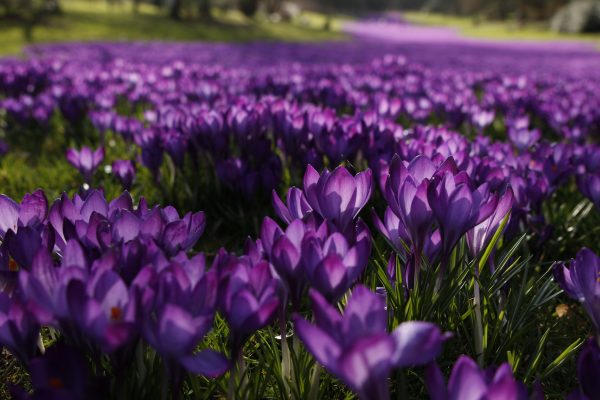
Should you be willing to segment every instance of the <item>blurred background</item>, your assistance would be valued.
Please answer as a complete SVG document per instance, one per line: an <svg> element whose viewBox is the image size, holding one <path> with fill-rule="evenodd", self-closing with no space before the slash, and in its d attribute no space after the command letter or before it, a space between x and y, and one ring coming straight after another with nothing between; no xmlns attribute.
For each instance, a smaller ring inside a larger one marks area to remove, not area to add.
<svg viewBox="0 0 600 400"><path fill-rule="evenodd" d="M369 19L388 22L455 27L464 35L500 39L542 39L590 40L600 43L600 0L329 0L51 0L0 0L0 55L19 54L25 45L32 43L99 40L185 40L236 41L272 40L301 41L342 40L346 37L344 27L348 21Z"/></svg>

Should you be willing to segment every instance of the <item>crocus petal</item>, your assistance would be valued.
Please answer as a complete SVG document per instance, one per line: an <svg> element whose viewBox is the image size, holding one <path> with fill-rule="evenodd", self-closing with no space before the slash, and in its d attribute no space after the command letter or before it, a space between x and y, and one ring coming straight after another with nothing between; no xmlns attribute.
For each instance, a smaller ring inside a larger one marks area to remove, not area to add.
<svg viewBox="0 0 600 400"><path fill-rule="evenodd" d="M4 236L7 231L10 230L16 231L17 227L17 223L19 215L19 205L14 201L8 197L4 195L0 195L0 235Z"/></svg>
<svg viewBox="0 0 600 400"><path fill-rule="evenodd" d="M428 393L429 393L431 400L448 400L448 394L444 377L437 363L433 362L428 365L425 374L425 379Z"/></svg>
<svg viewBox="0 0 600 400"><path fill-rule="evenodd" d="M372 399L387 398L388 384L387 379L391 371L391 367L389 355L394 351L394 341L386 334L380 334L362 338L357 341L349 348L345 350L340 359L339 364L339 370L344 381L352 388L361 395L361 398Z"/></svg>
<svg viewBox="0 0 600 400"><path fill-rule="evenodd" d="M293 219L288 207L284 204L275 190L272 190L272 201L275 212L280 219L286 223L290 223ZM288 192L288 199L289 197L289 190Z"/></svg>
<svg viewBox="0 0 600 400"><path fill-rule="evenodd" d="M441 351L443 343L449 337L441 332L437 325L427 322L411 321L402 323L394 330L393 334L396 344L396 350L392 357L393 363L398 367L407 367L427 364L435 359Z"/></svg>
<svg viewBox="0 0 600 400"><path fill-rule="evenodd" d="M482 374L479 370L479 368L475 362L468 357L464 356L460 356L454 366L448 383L449 399L452 400L480 400L487 390L487 385Z"/></svg>
<svg viewBox="0 0 600 400"><path fill-rule="evenodd" d="M344 312L343 327L343 332L348 341L352 341L352 337L368 334L386 332L387 328L387 312L385 308L385 302L383 298L365 287L361 285L357 285L353 290Z"/></svg>
<svg viewBox="0 0 600 400"><path fill-rule="evenodd" d="M29 226L40 223L45 219L48 209L48 202L44 193L42 190L38 190L33 193L25 195L21 203L18 218L22 225ZM0 203L0 210L2 209L2 205Z"/></svg>
<svg viewBox="0 0 600 400"><path fill-rule="evenodd" d="M310 353L323 365L331 372L335 374L337 370L336 359L342 354L342 350L337 342L324 331L317 327L309 323L297 314L296 313L293 317L295 331L298 335Z"/></svg>
<svg viewBox="0 0 600 400"><path fill-rule="evenodd" d="M578 357L577 364L577 372L582 392L591 399L597 397L600 392L600 381L598 378L600 375L600 350L593 337L586 342Z"/></svg>

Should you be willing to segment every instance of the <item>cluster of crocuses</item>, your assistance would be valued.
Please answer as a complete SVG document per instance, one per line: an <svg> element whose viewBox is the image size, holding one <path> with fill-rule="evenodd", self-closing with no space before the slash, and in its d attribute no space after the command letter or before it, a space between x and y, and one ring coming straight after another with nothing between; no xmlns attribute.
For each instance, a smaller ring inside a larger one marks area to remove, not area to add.
<svg viewBox="0 0 600 400"><path fill-rule="evenodd" d="M26 195L19 204L2 195L0 216L2 291L0 295L0 343L19 359L31 373L34 396L67 395L84 398L102 376L111 376L110 368L140 368L138 351L153 351L161 357L166 387L176 395L188 373L215 378L233 366L239 371L245 342L258 330L272 323L278 316L284 328L289 304L296 333L316 360L363 399L384 399L389 397L388 379L393 370L429 364L428 389L435 398L466 398L460 394L476 384L473 400L503 392L516 399L527 393L505 365L490 377L465 356L454 367L448 388L433 361L441 353L443 344L451 335L428 322L402 322L389 334L385 297L358 284L370 259L371 235L359 215L372 194L374 182L370 169L353 175L344 167L319 173L309 165L304 177L304 188L290 188L285 203L274 193L274 207L284 227L267 217L263 223L260 240L248 242L241 257L220 249L208 269L204 254L191 252L206 227L203 212L189 213L181 217L173 207L150 207L142 197L136 206L127 191L109 203L98 190L56 200L50 207L42 190ZM470 200L459 234L439 220L443 252L456 244L456 236L471 228L480 247L505 213L497 196L489 194L484 188L472 188L467 177L458 173L451 158L436 168L430 160L418 157L409 165L394 161L389 181L403 178L402 190L417 193L425 181L432 204L443 198L449 208L456 202ZM227 355L203 345L218 311L229 324L229 343ZM60 337L46 352L39 329L48 327ZM308 295L312 304L314 324L299 315L301 301ZM53 369L62 353L67 364L82 370ZM349 296L342 316L334 307L345 296ZM411 215L426 212L413 202L400 208L413 208ZM407 222L406 231L427 231ZM409 239L412 251L419 251L418 240ZM14 387L14 396L26 398L28 394ZM109 368L101 359L110 359Z"/></svg>
<svg viewBox="0 0 600 400"><path fill-rule="evenodd" d="M510 186L498 187L493 192L488 182L477 186L465 171L460 171L452 157L436 163L424 156L418 156L408 163L395 156L391 163L385 184L385 191L384 195L388 205L383 220L374 214L374 224L391 245L396 253L402 255L406 262L403 280L407 289L413 288L418 282L421 262L424 258L431 266L440 261L443 275L453 250L464 235L472 258L478 257L485 248L499 228L501 223L513 208L514 195Z"/></svg>
<svg viewBox="0 0 600 400"><path fill-rule="evenodd" d="M366 288L373 243L369 223L390 243L392 267L400 260L401 279L389 268L391 284L401 281L407 298L419 288L423 270L437 270L437 289L452 271L449 262L463 244L470 262L478 259L502 233L507 240L532 231L543 241L550 233L542 214L545 202L560 188L575 180L579 191L600 209L600 147L593 143L600 126L600 78L592 55L582 77L564 72L559 58L546 76L527 71L539 54L518 52L520 75L478 60L470 65L438 61L424 66L384 51L398 52L394 47L351 43L308 48L301 45L259 44L242 48L258 50L259 59L248 53L235 63L231 45L199 46L147 44L49 46L55 54L0 62L0 124L9 144L25 130L44 135L58 123L63 125L66 143L100 143L67 149L66 160L82 174L82 195L60 197L50 206L40 190L24 197L20 204L0 196L0 343L22 362L31 375L34 399L56 396L75 398L110 397L117 387L123 397L162 381L161 395L177 397L191 375L217 377L230 370L229 396L244 390L244 348L255 332L279 321L283 374L292 379L286 324L293 321L293 333L318 362L361 398L386 399L390 394L389 377L405 368L424 365L427 390L433 399L527 398L525 387L513 377L509 364L486 370L465 355L456 361L447 384L434 361L451 335L428 322L405 321L390 327L391 311L384 292ZM279 220L264 218L257 241L249 240L241 256L222 249L208 262L196 246L205 226L204 213L189 213L181 217L174 207L150 208L142 198L136 206L127 192L108 203L100 191L93 190L95 172L111 155L113 139L124 140L129 155L104 166L127 190L136 188L136 172L145 167L163 185L165 169L173 166L175 179L197 186L199 173L208 174L247 200L279 188L284 178L296 183L304 175L303 188L290 187L284 200L274 193L274 208ZM598 258L589 250L582 250L574 262L556 265L556 278L567 294L581 301L598 329ZM590 340L581 351L578 367L579 385L572 398L593 399L600 395L596 380L600 366L598 341ZM385 201L385 213L363 220L368 201L377 188ZM212 331L215 318L228 322L228 345L220 345L226 334ZM299 64L280 63L277 57L294 51ZM426 61L419 46L408 51L418 61ZM345 167L333 168L342 162L364 171L353 174ZM13 387L15 397L27 398L31 395ZM313 369L314 385L318 387L319 368ZM345 54L360 54L360 60L345 58ZM492 256L486 260L492 272L495 268ZM72 58L73 51L90 57ZM434 54L444 61L444 50Z"/></svg>
<svg viewBox="0 0 600 400"><path fill-rule="evenodd" d="M337 117L333 111L298 105L280 100L264 100L258 103L232 106L221 110L199 110L191 115L180 109L169 108L152 113L153 127L140 129L137 134L131 134L128 123L112 129L141 146L136 160L118 160L112 165L112 172L127 190L131 187L136 171L136 161L147 168L160 178L160 169L167 153L181 174L177 178L185 181L195 174L182 172L191 165L184 161L189 158L193 166L204 173L213 174L233 190L251 199L258 193L278 187L285 172L298 177L309 163L320 169L325 162L335 165L345 160L355 165L364 165L365 160L373 170L380 188L385 193L386 177L395 155L408 163L420 154L438 165L451 156L454 160L454 174L459 170L468 173L471 186L478 187L487 182L486 191L503 192L510 185L514 194L513 217L508 229L514 235L524 226L545 236L545 223L541 214L543 203L560 187L575 177L582 194L599 205L598 185L600 172L597 159L598 145L546 142L495 142L484 136L478 136L471 141L461 134L443 127L415 126L410 129L404 129L384 117L373 114L358 113L351 117ZM91 166L97 166L98 157L89 149L69 152L69 161L79 168L85 180L89 180ZM521 117L515 124L530 126ZM73 154L79 154L80 159L74 159ZM536 129L529 133L535 137Z"/></svg>
<svg viewBox="0 0 600 400"><path fill-rule="evenodd" d="M2 240L0 336L1 342L35 375L44 362L35 360L44 350L39 334L40 328L46 326L60 332L62 343L80 354L95 358L95 368L103 369L98 355L106 354L122 368L130 367L133 361L131 352L143 340L161 356L173 388L177 391L183 370L209 376L218 376L227 370L228 362L224 355L209 349L194 353L197 345L209 331L222 294L217 292L218 280L227 278L217 270L206 271L203 254L190 255L189 251L201 236L205 227L205 213L189 213L181 217L173 207L149 207L143 198L135 207L131 197L127 192L108 203L101 192L92 190L82 197L76 195L72 199L64 195L49 207L44 193L40 190L25 196L20 204L4 196L0 197L2 213L0 233ZM49 380L33 386L35 390L79 390L87 383L70 381L68 376L56 376L55 385ZM45 370L46 376L52 377L57 371ZM72 392L74 398L81 398L81 393Z"/></svg>
<svg viewBox="0 0 600 400"><path fill-rule="evenodd" d="M371 63L352 63L347 65L317 64L270 66L249 64L247 68L207 66L202 63L232 49L216 47L183 63L172 50L154 46L149 58L145 47L132 44L129 50L120 45L102 45L102 61L95 57L66 60L71 51L87 52L79 47L62 49L62 56L0 63L0 109L6 112L8 136L40 124L45 127L51 116L58 114L79 133L89 123L102 135L111 132L138 146L130 161L140 163L158 177L166 154L179 170L189 168L186 157L197 170L208 165L220 182L249 198L277 187L289 166L299 177L308 163L318 167L343 161L360 162L365 158L376 173L380 163L389 164L394 153L405 153L403 159L410 160L418 154L455 158L462 169L469 169L480 183L512 180L518 200L524 210L538 212L544 199L568 177L583 174L581 192L593 199L597 194L585 184L599 175L596 167L581 169L585 141L596 133L600 122L599 80L593 73L581 78L559 73L551 77L534 74L512 75L500 70L484 74L474 65L468 68L417 65L400 56L382 56ZM134 166L121 163L112 170L121 175L125 186L129 186ZM494 143L484 136L490 133L508 143ZM184 46L179 50L181 59L189 59ZM458 130L476 137L469 142ZM406 131L402 124L420 123ZM443 123L445 128L431 128L431 124ZM559 143L548 142L549 137L560 138ZM271 58L269 46L265 46L264 54ZM86 51L98 51L96 45Z"/></svg>

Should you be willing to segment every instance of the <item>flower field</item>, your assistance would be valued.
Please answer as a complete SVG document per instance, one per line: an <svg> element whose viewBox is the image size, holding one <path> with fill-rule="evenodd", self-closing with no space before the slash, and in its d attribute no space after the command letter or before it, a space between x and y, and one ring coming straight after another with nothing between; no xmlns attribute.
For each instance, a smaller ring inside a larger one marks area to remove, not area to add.
<svg viewBox="0 0 600 400"><path fill-rule="evenodd" d="M113 43L57 44L30 48L27 59L0 59L0 192L0 292L0 336L3 395L19 399L200 399L345 399L432 398L438 400L600 398L600 246L600 54L581 44L477 42L432 29L414 34L409 27L365 23L348 29L361 37L347 42L310 44L276 43L222 44ZM397 29L399 40L381 41L382 30Z"/></svg>

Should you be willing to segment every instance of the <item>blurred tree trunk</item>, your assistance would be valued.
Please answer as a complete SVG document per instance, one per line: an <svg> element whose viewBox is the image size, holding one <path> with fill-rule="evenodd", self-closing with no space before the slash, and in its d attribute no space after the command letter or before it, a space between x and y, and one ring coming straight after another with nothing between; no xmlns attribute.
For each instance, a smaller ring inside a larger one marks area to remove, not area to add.
<svg viewBox="0 0 600 400"><path fill-rule="evenodd" d="M199 11L198 9L201 18L207 20L213 19L212 18L212 14L211 9L212 7L211 0L199 0Z"/></svg>
<svg viewBox="0 0 600 400"><path fill-rule="evenodd" d="M281 11L281 5L282 1L280 0L269 0L271 1L267 1L266 4L267 12L271 14L272 13L276 13Z"/></svg>
<svg viewBox="0 0 600 400"><path fill-rule="evenodd" d="M508 17L511 10L511 5L509 1L502 0L497 2L498 6L498 16L500 20L506 20Z"/></svg>
<svg viewBox="0 0 600 400"><path fill-rule="evenodd" d="M181 17L181 0L170 0L172 1L170 7L169 15L172 19L179 20Z"/></svg>
<svg viewBox="0 0 600 400"><path fill-rule="evenodd" d="M62 11L59 0L46 0L45 3L45 8L48 13L54 14L58 14Z"/></svg>
<svg viewBox="0 0 600 400"><path fill-rule="evenodd" d="M239 0L238 7L243 14L247 17L250 18L254 17L258 9L259 4L259 0Z"/></svg>
<svg viewBox="0 0 600 400"><path fill-rule="evenodd" d="M133 0L133 11L136 15L139 11L140 0Z"/></svg>

